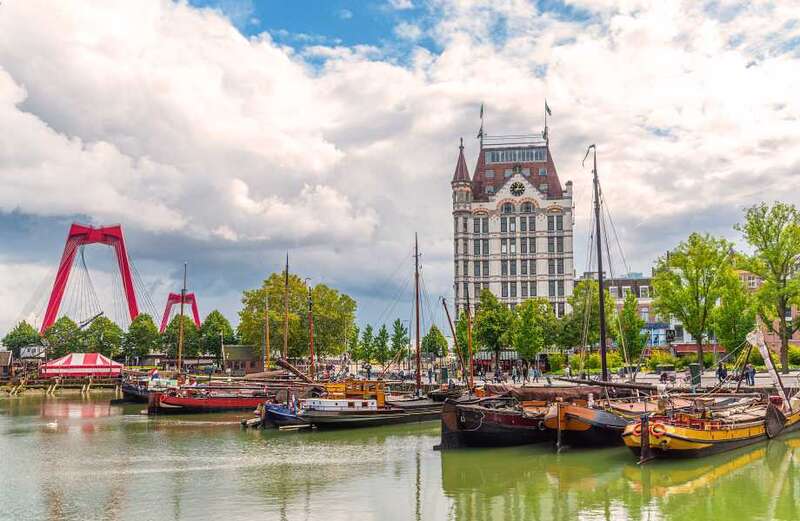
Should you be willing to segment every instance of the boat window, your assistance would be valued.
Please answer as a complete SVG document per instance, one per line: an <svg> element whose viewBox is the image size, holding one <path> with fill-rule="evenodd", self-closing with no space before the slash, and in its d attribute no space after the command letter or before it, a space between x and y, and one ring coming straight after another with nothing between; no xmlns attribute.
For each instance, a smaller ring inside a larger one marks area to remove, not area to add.
<svg viewBox="0 0 800 521"><path fill-rule="evenodd" d="M348 401L348 407L350 408L354 408L355 406L354 402L350 401L349 403Z"/></svg>

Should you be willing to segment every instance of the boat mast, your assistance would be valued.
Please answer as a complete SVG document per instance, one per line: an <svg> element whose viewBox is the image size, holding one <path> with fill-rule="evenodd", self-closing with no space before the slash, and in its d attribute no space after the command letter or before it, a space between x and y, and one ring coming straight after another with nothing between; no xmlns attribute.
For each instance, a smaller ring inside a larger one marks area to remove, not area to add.
<svg viewBox="0 0 800 521"><path fill-rule="evenodd" d="M283 340L283 358L288 360L288 338L289 294L289 257L287 251L286 258L286 262L284 276L284 317Z"/></svg>
<svg viewBox="0 0 800 521"><path fill-rule="evenodd" d="M599 182L597 168L596 151L596 147L593 143L587 150L587 156L590 149L593 151L593 174L594 196L594 207L596 230L595 229L597 254L598 283L599 299L599 319L600 337L601 377L603 381L608 381L608 372L606 347L607 343L606 338L606 328L604 282L604 277L602 259L601 216L600 207L600 199Z"/></svg>
<svg viewBox="0 0 800 521"><path fill-rule="evenodd" d="M472 325L471 308L469 296L469 290L467 286L466 297L466 310L465 310L467 318L467 347L469 359L469 368L468 385L470 390L474 389L474 368L473 353L472 330Z"/></svg>
<svg viewBox="0 0 800 521"><path fill-rule="evenodd" d="M183 284L181 292L179 327L179 332L177 356L177 371L180 375L182 371L182 355L184 339L184 304L186 293L187 269L188 263L184 261L184 267Z"/></svg>
<svg viewBox="0 0 800 521"><path fill-rule="evenodd" d="M264 313L264 333L263 354L263 370L267 372L270 362L270 341L269 336L270 332L269 327L269 305L268 288L265 286Z"/></svg>
<svg viewBox="0 0 800 521"><path fill-rule="evenodd" d="M309 332L309 342L310 364L309 371L312 379L316 379L315 364L314 335L313 308L312 290L309 284L308 291L308 310ZM307 282L310 279L306 279Z"/></svg>
<svg viewBox="0 0 800 521"><path fill-rule="evenodd" d="M419 260L418 239L416 231L415 233L415 308L415 316L416 336L415 340L416 354L416 393L419 397L421 388L421 369L420 346L420 315L419 286Z"/></svg>

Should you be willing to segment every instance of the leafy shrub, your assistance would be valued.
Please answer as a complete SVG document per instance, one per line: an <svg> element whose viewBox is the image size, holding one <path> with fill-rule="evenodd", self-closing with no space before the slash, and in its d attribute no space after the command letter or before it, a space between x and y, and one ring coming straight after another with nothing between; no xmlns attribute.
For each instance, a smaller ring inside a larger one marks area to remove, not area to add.
<svg viewBox="0 0 800 521"><path fill-rule="evenodd" d="M646 365L650 370L655 371L658 365L673 365L677 368L680 368L682 360L666 352L658 350L654 350L647 361Z"/></svg>
<svg viewBox="0 0 800 521"><path fill-rule="evenodd" d="M565 355L559 354L549 354L548 359L550 367L550 370L555 372L564 368L566 361Z"/></svg>
<svg viewBox="0 0 800 521"><path fill-rule="evenodd" d="M790 346L788 352L788 357L790 365L800 365L800 347L794 346Z"/></svg>
<svg viewBox="0 0 800 521"><path fill-rule="evenodd" d="M624 362L622 356L619 351L612 351L607 354L607 363L609 368L618 368L623 366Z"/></svg>
<svg viewBox="0 0 800 521"><path fill-rule="evenodd" d="M748 362L756 366L761 366L765 365L764 360L760 352L756 349L752 349L750 353L748 358Z"/></svg>

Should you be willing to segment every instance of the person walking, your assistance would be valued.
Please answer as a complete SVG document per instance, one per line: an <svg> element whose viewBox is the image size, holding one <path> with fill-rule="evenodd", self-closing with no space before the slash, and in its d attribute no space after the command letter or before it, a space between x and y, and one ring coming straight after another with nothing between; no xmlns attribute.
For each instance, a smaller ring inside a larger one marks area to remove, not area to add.
<svg viewBox="0 0 800 521"><path fill-rule="evenodd" d="M747 365L746 372L747 382L749 386L753 387L755 384L755 379L756 371L754 365L748 363Z"/></svg>
<svg viewBox="0 0 800 521"><path fill-rule="evenodd" d="M512 383L515 384L517 383L517 375L518 377L517 367L515 363L512 367Z"/></svg>
<svg viewBox="0 0 800 521"><path fill-rule="evenodd" d="M428 376L429 384L432 384L433 382L433 368L429 366L428 369Z"/></svg>
<svg viewBox="0 0 800 521"><path fill-rule="evenodd" d="M724 382L727 378L727 370L723 363L719 362L716 374L718 378L718 382L720 383L724 383Z"/></svg>

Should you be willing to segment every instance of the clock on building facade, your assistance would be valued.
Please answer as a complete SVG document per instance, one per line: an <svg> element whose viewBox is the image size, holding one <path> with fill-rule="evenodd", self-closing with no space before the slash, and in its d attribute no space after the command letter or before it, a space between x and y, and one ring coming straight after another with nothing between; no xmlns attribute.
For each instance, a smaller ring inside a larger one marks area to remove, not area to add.
<svg viewBox="0 0 800 521"><path fill-rule="evenodd" d="M524 185L520 182L515 182L511 185L510 189L511 193L515 196L520 196L524 193L525 189Z"/></svg>

